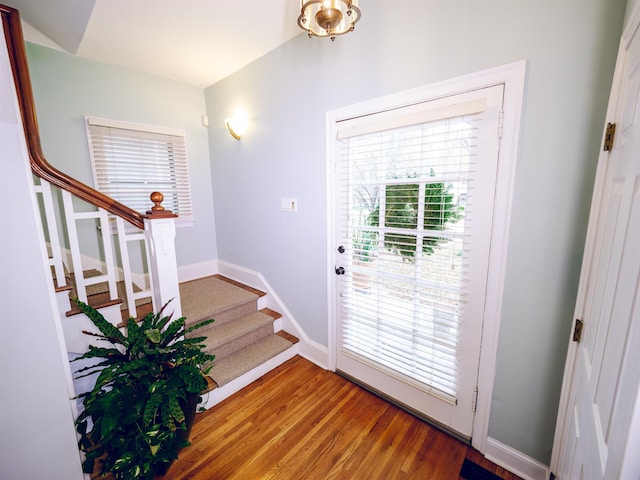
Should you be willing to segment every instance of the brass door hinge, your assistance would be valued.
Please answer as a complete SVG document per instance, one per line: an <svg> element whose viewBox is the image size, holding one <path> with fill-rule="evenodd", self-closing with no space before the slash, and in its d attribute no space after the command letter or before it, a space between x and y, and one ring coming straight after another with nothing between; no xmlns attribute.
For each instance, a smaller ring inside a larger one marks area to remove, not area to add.
<svg viewBox="0 0 640 480"><path fill-rule="evenodd" d="M616 124L609 122L607 125L606 129L604 142L603 151L609 151L613 148L613 144L615 135L616 128Z"/></svg>
<svg viewBox="0 0 640 480"><path fill-rule="evenodd" d="M573 337L573 341L576 342L580 342L582 330L583 328L583 321L580 319L576 319L574 328Z"/></svg>

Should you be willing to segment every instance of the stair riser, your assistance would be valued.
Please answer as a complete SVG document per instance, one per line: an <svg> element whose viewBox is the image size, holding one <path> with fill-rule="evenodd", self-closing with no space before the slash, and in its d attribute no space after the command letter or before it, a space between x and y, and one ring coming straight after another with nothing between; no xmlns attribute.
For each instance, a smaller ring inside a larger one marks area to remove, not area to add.
<svg viewBox="0 0 640 480"><path fill-rule="evenodd" d="M216 321L215 322L197 330L198 336L202 335L209 336L209 331L220 325L244 316L256 311L257 305L257 301L253 301L215 314L208 318L195 319L191 318L186 318L186 324L189 325L212 318Z"/></svg>
<svg viewBox="0 0 640 480"><path fill-rule="evenodd" d="M79 353L85 353L88 349L89 345L104 347L113 347L109 342L99 340L95 337L81 333L83 330L98 333L100 333L86 315L82 314L77 314L69 317L62 317L62 324L66 345L68 352ZM116 326L121 320L120 308L118 304L98 309L105 319Z"/></svg>
<svg viewBox="0 0 640 480"><path fill-rule="evenodd" d="M221 360L238 351L274 333L273 325L266 325L240 337L238 337L231 341L223 344L214 346L207 348L207 352L215 355L217 360Z"/></svg>
<svg viewBox="0 0 640 480"><path fill-rule="evenodd" d="M286 350L292 350L292 343L274 334L272 334L248 346L232 355L218 361L214 361L214 366L209 375L218 386L222 386L230 382L271 359Z"/></svg>

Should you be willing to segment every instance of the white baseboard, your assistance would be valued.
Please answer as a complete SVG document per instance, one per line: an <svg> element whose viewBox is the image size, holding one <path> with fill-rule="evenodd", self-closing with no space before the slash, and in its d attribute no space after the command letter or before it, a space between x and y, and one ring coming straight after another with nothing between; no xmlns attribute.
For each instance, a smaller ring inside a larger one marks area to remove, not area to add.
<svg viewBox="0 0 640 480"><path fill-rule="evenodd" d="M328 364L327 360L328 356L328 348L307 338L303 342L302 338L299 344L299 355L325 370L328 370Z"/></svg>
<svg viewBox="0 0 640 480"><path fill-rule="evenodd" d="M216 405L242 389L277 367L286 361L292 358L298 353L297 344L288 349L250 371L228 383L209 392L203 396L203 400L199 406L208 409Z"/></svg>
<svg viewBox="0 0 640 480"><path fill-rule="evenodd" d="M517 450L516 450L490 437L487 439L486 450L483 455L489 460L526 480L548 480L549 476L549 467Z"/></svg>
<svg viewBox="0 0 640 480"><path fill-rule="evenodd" d="M181 266L178 267L178 282L184 282L213 275L218 273L218 263L215 259L210 261L200 262L200 263Z"/></svg>

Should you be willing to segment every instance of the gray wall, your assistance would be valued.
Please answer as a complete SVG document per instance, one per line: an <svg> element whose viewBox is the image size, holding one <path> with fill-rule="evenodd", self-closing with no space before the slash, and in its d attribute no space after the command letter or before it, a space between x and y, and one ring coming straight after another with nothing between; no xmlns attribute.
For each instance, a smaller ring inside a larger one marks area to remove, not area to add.
<svg viewBox="0 0 640 480"><path fill-rule="evenodd" d="M568 339L573 312L596 161L625 6L625 1L526 1L362 2L363 16L354 33L331 41L301 35L206 90L219 259L261 271L311 338L327 345L327 265L325 167L325 113L338 107L519 60L528 60L528 69L520 155L518 161L494 393L490 421L490 436L548 465ZM244 107L250 116L249 131L239 143L224 130L223 120L238 106ZM280 212L280 197L298 197L298 214Z"/></svg>
<svg viewBox="0 0 640 480"><path fill-rule="evenodd" d="M201 123L201 116L205 114L203 89L158 77L75 57L46 47L27 43L27 53L44 155L53 166L93 187L93 180L84 120L85 115L185 130L193 202L194 226L177 228L176 237L177 262L179 266L215 260L217 254L207 130Z"/></svg>

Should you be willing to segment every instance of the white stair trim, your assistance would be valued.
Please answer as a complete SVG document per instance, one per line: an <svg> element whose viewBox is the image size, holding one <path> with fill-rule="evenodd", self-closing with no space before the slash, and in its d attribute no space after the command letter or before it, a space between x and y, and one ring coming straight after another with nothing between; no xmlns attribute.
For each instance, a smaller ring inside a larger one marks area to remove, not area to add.
<svg viewBox="0 0 640 480"><path fill-rule="evenodd" d="M267 308L280 312L282 316L276 325L276 328L282 329L299 338L298 349L298 354L309 361L326 370L328 369L328 350L326 346L320 344L309 338L275 291L266 280L261 273L220 260L217 260L218 265L217 270L219 274L227 277L267 293L266 297L261 297L258 302L258 309Z"/></svg>
<svg viewBox="0 0 640 480"><path fill-rule="evenodd" d="M232 381L203 395L203 399L198 408L202 407L206 409L213 407L255 381L264 375L298 354L298 344L291 345L291 347Z"/></svg>
<svg viewBox="0 0 640 480"><path fill-rule="evenodd" d="M112 346L109 343L99 340L95 337L82 333L84 330L99 333L96 327L86 315L82 313L75 314L67 317L63 312L60 317L66 345L66 349L68 353L84 353L88 351L89 345L104 346ZM108 306L97 309L104 317L108 321L114 325L118 325L122 320L120 307L120 303Z"/></svg>

